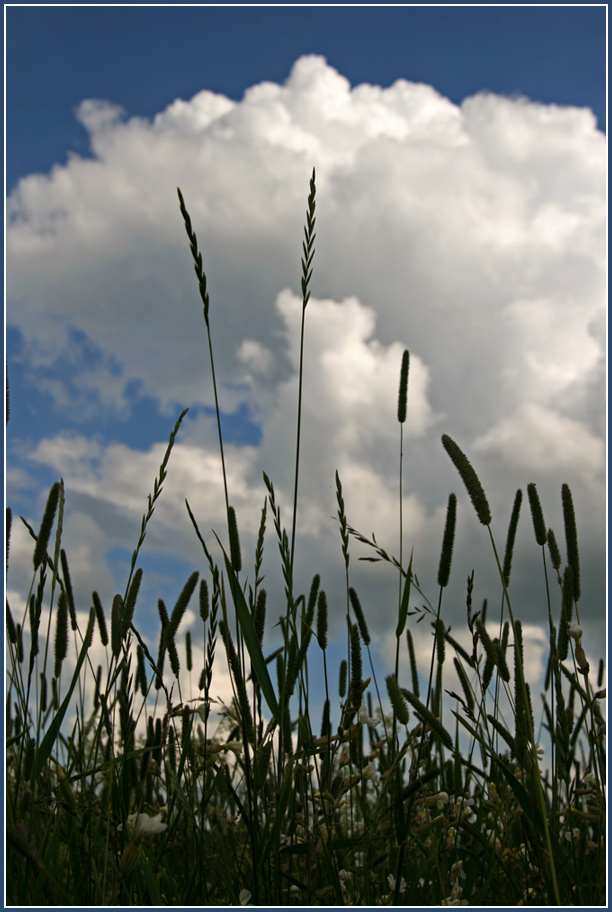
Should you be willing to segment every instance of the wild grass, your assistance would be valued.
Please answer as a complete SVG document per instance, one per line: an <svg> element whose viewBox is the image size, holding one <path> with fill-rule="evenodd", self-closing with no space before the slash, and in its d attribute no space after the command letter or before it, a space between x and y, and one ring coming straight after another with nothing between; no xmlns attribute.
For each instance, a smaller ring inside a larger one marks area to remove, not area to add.
<svg viewBox="0 0 612 912"><path fill-rule="evenodd" d="M211 330L211 310L203 261L184 199L178 192L203 307L217 415L228 533L216 562L188 502L185 507L203 551L203 570L191 573L171 610L159 599L159 643L154 655L133 621L143 574L138 562L185 412L179 415L147 504L125 587L106 607L94 591L86 625L79 623L63 541L64 481L53 484L38 531L28 526L34 545L30 591L20 609L7 605L6 786L6 904L11 905L531 905L602 905L606 903L604 666L590 668L581 642L580 569L576 519L569 486L562 489L566 559L564 564L554 531L546 527L535 483L526 490L546 585L550 648L540 715L526 679L523 630L509 593L513 548L524 493L516 493L502 560L484 487L464 452L447 434L441 441L470 497L499 576L503 608L498 626L487 622L486 602L478 611L472 603L473 575L463 595L472 652L457 641L445 624L443 606L454 549L457 497L450 493L439 561L437 605L427 600L405 551L402 514L403 430L408 413L409 353L405 352L399 370L399 558L395 558L348 523L341 477L336 473L338 524L346 581L346 656L336 669L328 661L328 602L316 569L308 592L297 592L294 574L298 506L304 343L315 252L316 182L312 171L301 262L302 315L293 504L290 530L284 524L272 480L264 474L265 499L249 583L226 472ZM395 667L377 681L366 614L350 578L351 539L361 543L398 578ZM199 697L188 701L180 681L193 672L193 631L179 642L181 623L191 600L197 600L204 659L198 674ZM271 517L284 585L284 603L271 612L263 586L262 560ZM432 626L429 666L418 669L411 627L416 612ZM219 715L213 712L215 668L220 661L229 669L234 697ZM323 654L325 700L316 717L308 678L315 652ZM105 648L105 663L95 668L91 658L94 634ZM450 663L461 693L444 689ZM278 643L271 653L267 642L274 624Z"/></svg>

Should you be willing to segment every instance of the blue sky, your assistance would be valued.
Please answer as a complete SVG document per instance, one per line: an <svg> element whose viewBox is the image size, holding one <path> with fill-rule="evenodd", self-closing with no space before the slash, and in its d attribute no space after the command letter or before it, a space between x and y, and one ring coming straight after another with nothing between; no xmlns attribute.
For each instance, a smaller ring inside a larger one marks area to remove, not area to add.
<svg viewBox="0 0 612 912"><path fill-rule="evenodd" d="M289 525L295 389L295 299L299 289L299 248L311 167L317 165L319 237L307 334L307 410L301 541L303 587L318 566L335 598L342 599L341 554L334 554L334 470L342 469L350 522L396 550L396 431L393 414L402 349L411 349L410 481L406 483L406 534L433 595L446 498L460 483L440 452L440 433L453 435L480 467L497 511L501 543L516 487L537 481L547 518L561 540L560 484L571 483L579 519L592 520L584 540L586 626L594 649L605 625L604 399L605 361L604 136L606 112L606 9L581 7L434 8L10 7L6 10L7 355L12 399L7 438L7 503L37 524L49 484L61 474L67 485L66 546L84 612L95 587L109 606L138 535L140 519L171 428L181 408L190 407L145 550L145 605L162 594L171 603L199 556L182 503L192 497L204 530L222 528L210 383L201 311L174 189L181 186L205 255L235 498L245 549L252 546L264 494L262 468L275 480ZM383 570L354 560L355 581L370 609L383 658L393 609ZM463 497L450 621L463 626L463 582L484 545ZM515 569L517 590L528 611L540 612L541 566L530 564L530 519L525 505L518 548L526 569ZM27 593L27 541L12 548L10 595ZM494 577L479 554L480 596L494 598ZM277 569L270 533L270 586Z"/></svg>

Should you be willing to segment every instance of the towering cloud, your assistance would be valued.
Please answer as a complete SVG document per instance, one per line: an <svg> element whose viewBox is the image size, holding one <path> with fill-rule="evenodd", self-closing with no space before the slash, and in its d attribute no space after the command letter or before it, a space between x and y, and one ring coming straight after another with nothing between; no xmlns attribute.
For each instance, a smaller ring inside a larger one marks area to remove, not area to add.
<svg viewBox="0 0 612 912"><path fill-rule="evenodd" d="M7 202L8 326L20 331L20 358L32 383L44 383L58 410L57 434L26 444L11 440L8 487L38 483L37 466L63 474L69 494L66 535L81 546L73 580L85 597L94 554L101 581L117 572L109 553L114 544L131 545L175 415L185 405L193 408L175 448L166 489L154 516L148 548L192 561L200 554L182 503L187 495L205 530L225 528L205 330L176 193L179 184L196 230L209 282L211 323L223 412L231 414L245 407L260 430L256 445L228 447L231 496L248 544L256 533L264 494L262 469L275 481L286 522L290 522L301 301L299 259L308 184L313 165L317 176L317 237L311 300L306 313L304 411L297 569L305 587L315 570L322 573L331 592L342 593L342 559L335 520L335 470L340 472L350 522L397 553L399 430L395 410L402 351L412 352L404 449L404 550L414 547L416 572L433 599L448 491L459 494L458 536L447 620L463 626L464 577L477 566L477 595L497 601L499 590L478 522L439 438L447 432L469 453L487 490L501 547L516 488L536 481L549 523L562 543L560 488L564 481L573 489L585 566L583 623L594 641L604 626L605 508L605 140L590 111L480 93L456 106L429 87L400 80L388 88L351 85L319 56L299 58L284 85L265 83L250 88L238 103L204 90L188 101L178 99L151 121L126 117L110 101L84 100L77 113L90 135L91 155L22 180ZM516 587L531 622L546 624L540 561L526 508L517 539ZM354 564L373 634L385 635L393 622L397 580L383 566ZM160 411L158 445L144 451L123 444L112 416L138 422L139 398L153 399ZM100 417L103 435L95 440L78 427L78 416ZM269 541L270 578L279 573ZM80 532L93 531L89 553Z"/></svg>

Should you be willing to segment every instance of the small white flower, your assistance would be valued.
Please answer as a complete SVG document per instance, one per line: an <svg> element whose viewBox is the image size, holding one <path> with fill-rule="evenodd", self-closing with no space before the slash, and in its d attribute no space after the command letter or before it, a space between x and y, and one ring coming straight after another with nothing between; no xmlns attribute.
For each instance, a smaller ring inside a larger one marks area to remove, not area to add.
<svg viewBox="0 0 612 912"><path fill-rule="evenodd" d="M362 778L370 780L376 784L379 782L379 778L375 771L374 762L372 762L364 767L361 771Z"/></svg>
<svg viewBox="0 0 612 912"><path fill-rule="evenodd" d="M252 895L250 891L246 889L242 889L239 894L239 901L241 906L249 905L249 900L251 899Z"/></svg>
<svg viewBox="0 0 612 912"><path fill-rule="evenodd" d="M444 790L437 795L437 802L436 802L438 809L442 809L449 801L449 796Z"/></svg>
<svg viewBox="0 0 612 912"><path fill-rule="evenodd" d="M367 725L372 728L376 728L378 724L376 720L368 716L366 706L362 704L358 712L358 720L360 724Z"/></svg>
<svg viewBox="0 0 612 912"><path fill-rule="evenodd" d="M127 822L128 826L133 829L136 836L141 836L152 835L163 832L167 828L167 824L161 823L162 813L158 813L154 818L145 813L134 814L128 815ZM120 824L119 828L121 831L122 827Z"/></svg>
<svg viewBox="0 0 612 912"><path fill-rule="evenodd" d="M577 640L580 639L583 633L582 626L575 624L569 626L569 632L570 636Z"/></svg>
<svg viewBox="0 0 612 912"><path fill-rule="evenodd" d="M396 886L396 882L395 877L390 873L387 877L390 889L394 891ZM399 892L403 894L406 890L406 880L402 877L400 881L400 885Z"/></svg>
<svg viewBox="0 0 612 912"><path fill-rule="evenodd" d="M227 750L231 750L237 757L241 754L242 750L242 743L239 741L229 741L222 745L223 749Z"/></svg>
<svg viewBox="0 0 612 912"><path fill-rule="evenodd" d="M597 780L593 773L589 771L584 777L584 785L588 788L595 789L597 786Z"/></svg>

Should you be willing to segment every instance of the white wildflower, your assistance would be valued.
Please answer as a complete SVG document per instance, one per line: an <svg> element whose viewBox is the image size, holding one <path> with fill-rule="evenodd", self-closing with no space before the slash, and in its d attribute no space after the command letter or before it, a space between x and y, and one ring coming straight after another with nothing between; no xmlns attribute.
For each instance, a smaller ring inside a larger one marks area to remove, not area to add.
<svg viewBox="0 0 612 912"><path fill-rule="evenodd" d="M392 874L388 874L387 879L389 884L390 890L394 891L396 886L396 879ZM405 893L407 885L405 879L401 876L399 891L401 893Z"/></svg>
<svg viewBox="0 0 612 912"><path fill-rule="evenodd" d="M250 904L249 901L251 899L252 895L250 891L246 889L242 889L239 894L239 901L241 906L245 906Z"/></svg>
<svg viewBox="0 0 612 912"><path fill-rule="evenodd" d="M583 633L582 626L575 624L569 626L569 632L570 636L576 640L580 639Z"/></svg>
<svg viewBox="0 0 612 912"><path fill-rule="evenodd" d="M358 720L360 724L366 725L370 727L375 729L379 723L376 720L368 716L366 706L362 704L358 712Z"/></svg>
<svg viewBox="0 0 612 912"><path fill-rule="evenodd" d="M362 778L370 780L376 784L380 783L379 782L379 778L375 771L375 767L374 762L372 762L364 767L361 771Z"/></svg>
<svg viewBox="0 0 612 912"><path fill-rule="evenodd" d="M134 830L135 836L143 836L152 835L163 832L167 828L167 824L161 823L162 813L158 813L154 818L145 813L135 813L128 816L127 821L128 826ZM122 825L120 825L118 830L122 830Z"/></svg>
<svg viewBox="0 0 612 912"><path fill-rule="evenodd" d="M436 802L438 809L442 809L449 801L449 796L444 790L437 795L437 800Z"/></svg>

